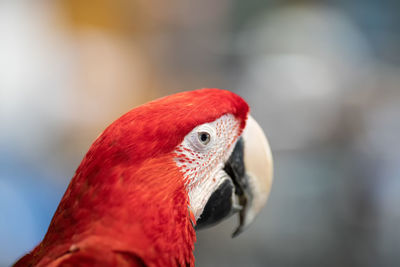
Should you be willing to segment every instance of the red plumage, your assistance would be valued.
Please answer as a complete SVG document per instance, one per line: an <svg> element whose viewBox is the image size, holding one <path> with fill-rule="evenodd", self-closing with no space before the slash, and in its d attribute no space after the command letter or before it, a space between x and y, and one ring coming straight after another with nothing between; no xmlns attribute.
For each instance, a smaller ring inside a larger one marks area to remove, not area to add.
<svg viewBox="0 0 400 267"><path fill-rule="evenodd" d="M203 89L194 91L180 93L159 99L135 108L118 119L103 132L92 145L77 170L57 209L44 239L35 249L17 262L15 266L86 266L91 265L108 266L112 265L129 266L159 266L194 265L193 249L196 238L188 208L188 198L182 174L174 161L174 149L195 126L214 120L229 112L239 119L244 127L249 109L245 101L238 96L228 91L216 89Z"/></svg>

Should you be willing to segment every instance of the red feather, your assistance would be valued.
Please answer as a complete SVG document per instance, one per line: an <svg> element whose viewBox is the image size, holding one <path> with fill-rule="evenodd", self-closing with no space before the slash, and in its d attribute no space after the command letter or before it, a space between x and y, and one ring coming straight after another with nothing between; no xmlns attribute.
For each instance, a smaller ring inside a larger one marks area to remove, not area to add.
<svg viewBox="0 0 400 267"><path fill-rule="evenodd" d="M194 91L180 93L153 101L132 110L121 117L109 126L95 141L82 161L56 211L44 240L31 252L18 261L15 266L86 266L90 265L111 266L161 266L194 265L193 249L196 238L188 208L188 196L185 190L183 176L174 161L174 149L195 126L214 120L229 112L241 120L243 129L249 110L248 106L242 98L228 91L216 89L203 89Z"/></svg>

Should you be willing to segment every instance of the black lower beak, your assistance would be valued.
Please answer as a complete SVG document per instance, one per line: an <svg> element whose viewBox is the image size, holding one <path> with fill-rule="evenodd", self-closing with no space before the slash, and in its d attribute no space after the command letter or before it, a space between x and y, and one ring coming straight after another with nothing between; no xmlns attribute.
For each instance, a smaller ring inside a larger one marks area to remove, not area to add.
<svg viewBox="0 0 400 267"><path fill-rule="evenodd" d="M197 220L195 229L197 230L211 226L216 224L233 214L232 211L233 204L232 200L232 196L234 192L234 186L231 179L225 180L211 196L206 205L199 219Z"/></svg>
<svg viewBox="0 0 400 267"><path fill-rule="evenodd" d="M246 175L244 160L244 143L243 138L240 138L237 143L228 161L225 166L224 170L231 178L235 186L235 193L239 201L239 204L241 208L239 212L239 225L232 235L232 237L235 237L241 233L244 229L245 220L246 208L249 207L253 197L252 196L251 190L249 190L248 179Z"/></svg>
<svg viewBox="0 0 400 267"><path fill-rule="evenodd" d="M202 214L196 223L196 230L209 226L211 226L239 211L239 227L233 232L233 238L243 231L244 217L246 210L246 208L251 201L252 197L249 189L244 162L244 143L241 137L237 142L231 155L225 165L224 170L229 177L225 180L211 196L206 205Z"/></svg>

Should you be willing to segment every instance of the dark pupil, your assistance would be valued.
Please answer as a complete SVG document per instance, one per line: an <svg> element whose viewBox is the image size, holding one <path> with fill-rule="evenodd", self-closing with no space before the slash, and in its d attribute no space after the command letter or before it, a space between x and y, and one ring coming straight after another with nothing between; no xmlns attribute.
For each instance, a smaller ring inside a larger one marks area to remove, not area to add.
<svg viewBox="0 0 400 267"><path fill-rule="evenodd" d="M208 134L204 133L202 133L200 137L201 141L204 142L208 140Z"/></svg>

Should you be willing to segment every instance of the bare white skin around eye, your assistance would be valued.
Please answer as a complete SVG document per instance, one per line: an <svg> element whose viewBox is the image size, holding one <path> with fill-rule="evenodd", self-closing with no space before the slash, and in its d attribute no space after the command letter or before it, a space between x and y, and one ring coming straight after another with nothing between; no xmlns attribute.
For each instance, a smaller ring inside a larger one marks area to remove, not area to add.
<svg viewBox="0 0 400 267"><path fill-rule="evenodd" d="M189 196L190 208L197 220L202 213L207 202L211 195L222 183L228 177L223 168L230 155L239 136L240 127L240 123L232 114L226 114L212 122L203 124L196 127L186 136L181 144L175 149L176 156L175 160L178 166L184 175L186 189ZM209 135L209 139L203 141L201 137L202 132Z"/></svg>

